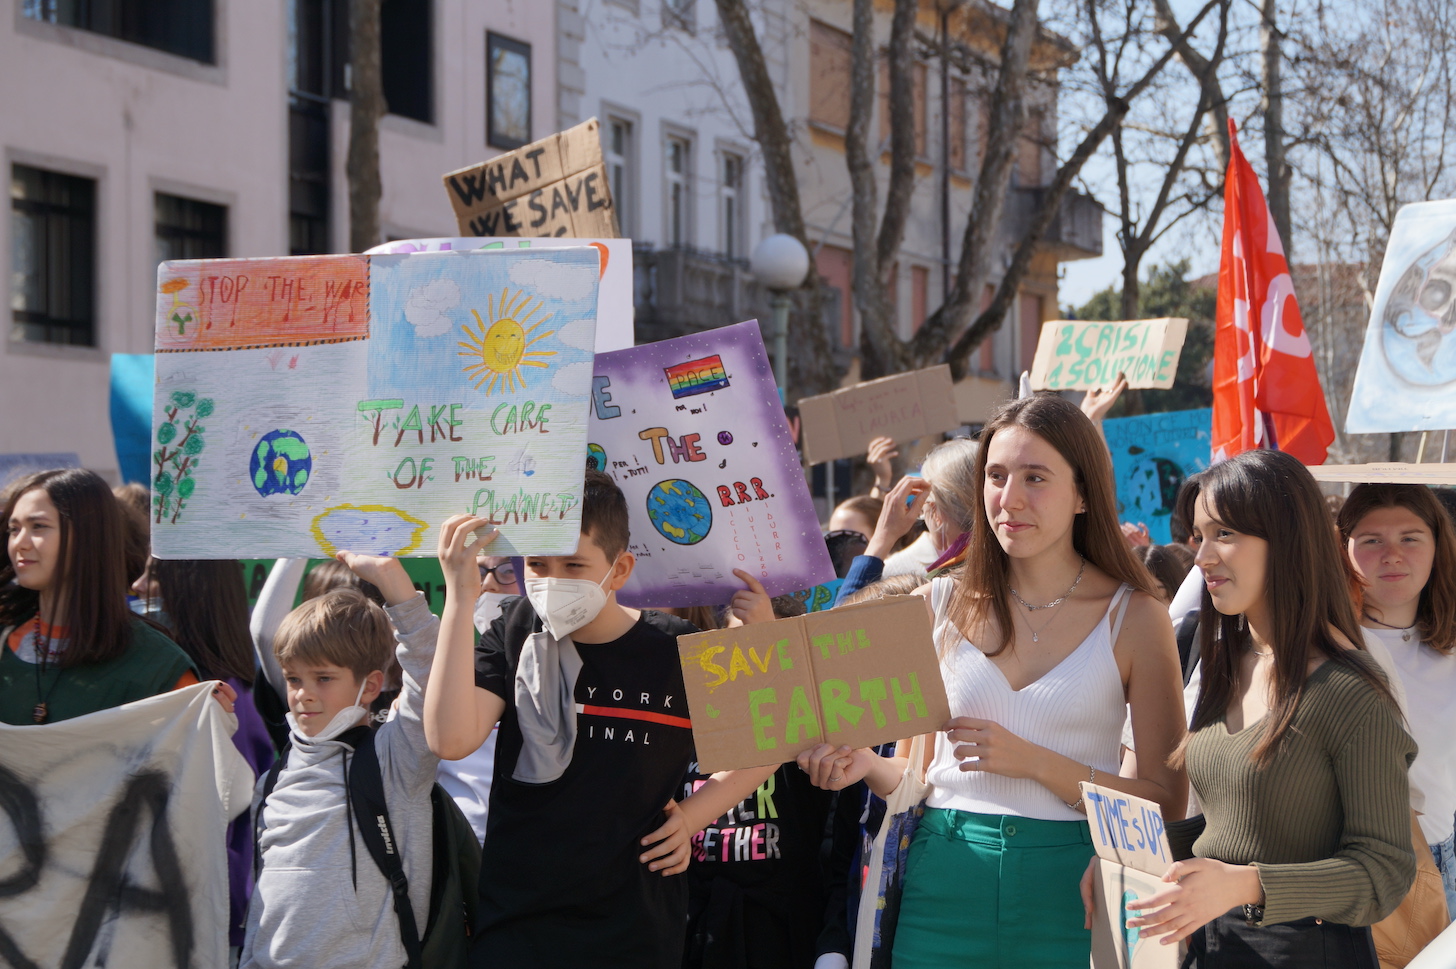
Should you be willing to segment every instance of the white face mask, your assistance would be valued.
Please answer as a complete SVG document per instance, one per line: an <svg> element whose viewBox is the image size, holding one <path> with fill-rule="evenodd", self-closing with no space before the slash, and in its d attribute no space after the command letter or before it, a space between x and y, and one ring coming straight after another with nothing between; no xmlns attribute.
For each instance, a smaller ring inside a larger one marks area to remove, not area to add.
<svg viewBox="0 0 1456 969"><path fill-rule="evenodd" d="M474 621L475 627L479 633L484 634L492 622L501 615L503 602L512 596L504 593L484 592L478 598L474 607Z"/></svg>
<svg viewBox="0 0 1456 969"><path fill-rule="evenodd" d="M586 579L553 578L527 578L525 583L528 598L552 638L559 640L594 620L606 605L607 595L603 586L612 573L610 568L608 574L598 584ZM611 564L614 569L617 560Z"/></svg>
<svg viewBox="0 0 1456 969"><path fill-rule="evenodd" d="M367 679L361 683L353 705L339 710L325 728L312 736L306 735L300 728L294 713L290 710L286 716L287 721L292 731L310 743L322 743L332 740L361 723L365 717L370 715L370 711L360 703L364 689L367 684Z"/></svg>

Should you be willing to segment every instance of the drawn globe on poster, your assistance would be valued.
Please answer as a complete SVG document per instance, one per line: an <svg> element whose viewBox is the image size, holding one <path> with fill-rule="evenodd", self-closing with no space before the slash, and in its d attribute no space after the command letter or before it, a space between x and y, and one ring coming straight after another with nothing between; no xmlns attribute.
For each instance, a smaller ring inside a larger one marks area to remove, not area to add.
<svg viewBox="0 0 1456 969"><path fill-rule="evenodd" d="M606 472L607 468L607 458L605 450L599 445L594 443L587 444L587 464L591 469L602 472Z"/></svg>
<svg viewBox="0 0 1456 969"><path fill-rule="evenodd" d="M678 545L694 545L706 538L712 526L712 511L708 498L694 484L682 479L669 479L654 485L647 495L647 506L649 518L656 529L665 538Z"/></svg>
<svg viewBox="0 0 1456 969"><path fill-rule="evenodd" d="M301 435L294 431L281 429L263 434L252 452L249 465L250 480L259 494L265 497L273 495L298 495L308 483L312 468L311 451Z"/></svg>

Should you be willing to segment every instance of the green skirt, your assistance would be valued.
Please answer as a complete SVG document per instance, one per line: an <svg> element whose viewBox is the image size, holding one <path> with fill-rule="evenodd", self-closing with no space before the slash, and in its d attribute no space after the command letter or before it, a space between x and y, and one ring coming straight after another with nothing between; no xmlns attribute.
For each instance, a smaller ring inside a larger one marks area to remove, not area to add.
<svg viewBox="0 0 1456 969"><path fill-rule="evenodd" d="M1094 853L1087 824L979 814L927 808L907 856L903 897L893 948L893 969L1042 969L1084 969L1089 965L1091 944L1078 884Z"/></svg>

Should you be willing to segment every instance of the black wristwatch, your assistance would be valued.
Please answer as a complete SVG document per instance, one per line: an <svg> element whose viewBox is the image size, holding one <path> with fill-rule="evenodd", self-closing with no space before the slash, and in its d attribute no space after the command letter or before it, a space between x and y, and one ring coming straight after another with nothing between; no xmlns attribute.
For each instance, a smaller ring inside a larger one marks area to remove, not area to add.
<svg viewBox="0 0 1456 969"><path fill-rule="evenodd" d="M1245 904L1243 907L1243 914L1245 922L1252 927L1257 927L1264 919L1264 905Z"/></svg>

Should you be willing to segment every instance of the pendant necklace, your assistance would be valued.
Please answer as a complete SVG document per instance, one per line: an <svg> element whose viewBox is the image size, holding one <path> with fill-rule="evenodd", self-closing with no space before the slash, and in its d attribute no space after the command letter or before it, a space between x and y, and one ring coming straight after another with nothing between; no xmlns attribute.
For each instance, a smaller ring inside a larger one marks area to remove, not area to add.
<svg viewBox="0 0 1456 969"><path fill-rule="evenodd" d="M1368 612L1364 612L1363 617L1369 621L1385 628L1400 632L1404 642L1410 642L1414 626L1402 627L1386 623L1371 616Z"/></svg>
<svg viewBox="0 0 1456 969"><path fill-rule="evenodd" d="M49 715L48 700L59 682L61 672L58 668L56 681L42 694L41 690L42 682L49 661L52 656L50 635L46 636L44 642L41 641L38 621L36 633L37 660L36 667L36 689L38 700L32 710L32 721L37 725L46 723Z"/></svg>
<svg viewBox="0 0 1456 969"><path fill-rule="evenodd" d="M1037 611L1052 609L1062 604L1078 587L1085 571L1085 558L1083 555L1077 575L1070 587L1060 596L1044 604L1033 605L1020 596L1016 589L1009 588L1011 596L1030 613ZM1032 630L1032 638L1034 643L1039 642L1039 632L1045 629L1056 617L1050 617L1039 630L1031 627L1028 614L1027 621L1027 627Z"/></svg>

